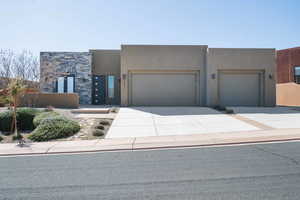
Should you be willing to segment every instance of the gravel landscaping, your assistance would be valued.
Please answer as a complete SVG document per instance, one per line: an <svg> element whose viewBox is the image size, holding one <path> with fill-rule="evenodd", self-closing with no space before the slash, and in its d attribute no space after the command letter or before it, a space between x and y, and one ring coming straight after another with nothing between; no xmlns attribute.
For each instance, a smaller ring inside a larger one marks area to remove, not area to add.
<svg viewBox="0 0 300 200"><path fill-rule="evenodd" d="M26 124L32 124L33 129L27 130L22 130L18 131L23 135L24 140L29 143L33 141L53 141L57 140L61 141L84 140L99 139L103 139L108 131L112 123L113 119L116 114L116 110L108 114L80 114L80 118L77 114L72 113L70 109L66 109L50 108L50 112L44 108L40 108L36 109L38 113L39 112L38 116L32 116L30 123L26 122ZM0 131L0 143L9 143L18 142L13 140L13 134L11 134L7 131ZM0 110L0 114L7 113L8 109L2 107ZM44 123L42 126L39 124ZM43 119L47 117L47 120ZM53 128L49 127L53 125ZM46 110L49 112L44 112ZM29 110L32 108L28 108Z"/></svg>

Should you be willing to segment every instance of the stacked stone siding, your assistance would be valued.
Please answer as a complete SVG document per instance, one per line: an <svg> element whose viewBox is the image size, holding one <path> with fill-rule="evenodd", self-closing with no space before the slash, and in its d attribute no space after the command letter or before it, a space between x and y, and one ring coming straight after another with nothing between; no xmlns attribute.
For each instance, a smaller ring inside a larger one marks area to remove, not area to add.
<svg viewBox="0 0 300 200"><path fill-rule="evenodd" d="M62 76L68 74L75 76L75 93L79 93L79 100L80 104L91 104L92 89L91 62L92 62L91 53L87 52L40 52L40 69L41 73L40 84L41 91L47 93L51 93L56 92L56 83L57 77Z"/></svg>

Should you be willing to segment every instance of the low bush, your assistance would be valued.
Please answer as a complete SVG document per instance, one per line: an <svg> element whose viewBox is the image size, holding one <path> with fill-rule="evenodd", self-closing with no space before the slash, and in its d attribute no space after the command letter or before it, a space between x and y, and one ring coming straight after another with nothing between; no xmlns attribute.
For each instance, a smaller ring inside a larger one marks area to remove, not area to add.
<svg viewBox="0 0 300 200"><path fill-rule="evenodd" d="M226 111L226 114L234 114L234 110L230 109L226 109L225 113Z"/></svg>
<svg viewBox="0 0 300 200"><path fill-rule="evenodd" d="M18 135L14 135L12 138L13 141L18 140L20 140L24 137L20 134Z"/></svg>
<svg viewBox="0 0 300 200"><path fill-rule="evenodd" d="M31 108L18 108L17 111L17 119L18 125L17 123L18 129L19 130L24 131L28 130L32 130L34 129L33 120L35 116L41 112L37 109ZM10 110L3 112L0 113L0 131L7 132L11 131L11 128L13 116L13 112Z"/></svg>
<svg viewBox="0 0 300 200"><path fill-rule="evenodd" d="M220 105L213 107L213 108L219 111L225 111L226 109L226 107Z"/></svg>
<svg viewBox="0 0 300 200"><path fill-rule="evenodd" d="M94 129L92 133L94 135L92 136L99 137L104 135L104 132L102 130L98 129Z"/></svg>
<svg viewBox="0 0 300 200"><path fill-rule="evenodd" d="M60 114L56 112L50 111L48 112L43 112L35 116L35 118L33 120L33 124L36 128L44 119L56 117L60 116Z"/></svg>
<svg viewBox="0 0 300 200"><path fill-rule="evenodd" d="M34 129L33 120L35 117L37 115L42 112L40 110L32 108L20 108L18 109L17 110L17 118L18 126L19 130L32 130Z"/></svg>
<svg viewBox="0 0 300 200"><path fill-rule="evenodd" d="M41 121L37 128L30 134L28 138L33 141L47 141L55 139L65 138L73 135L79 131L80 130L80 126L78 122L59 116L55 116L57 117L53 117L47 118Z"/></svg>
<svg viewBox="0 0 300 200"><path fill-rule="evenodd" d="M106 128L102 125L98 125L94 128L97 129L104 130Z"/></svg>
<svg viewBox="0 0 300 200"><path fill-rule="evenodd" d="M105 125L103 126L107 125L110 125L110 122L108 121L102 121L98 124Z"/></svg>
<svg viewBox="0 0 300 200"><path fill-rule="evenodd" d="M13 116L11 111L4 111L6 112L1 112L0 115L0 131L6 132L11 131L11 128Z"/></svg>

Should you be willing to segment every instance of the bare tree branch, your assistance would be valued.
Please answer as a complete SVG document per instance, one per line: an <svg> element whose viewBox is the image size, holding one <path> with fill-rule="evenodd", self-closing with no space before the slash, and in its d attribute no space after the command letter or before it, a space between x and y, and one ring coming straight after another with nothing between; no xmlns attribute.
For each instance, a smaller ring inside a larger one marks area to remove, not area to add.
<svg viewBox="0 0 300 200"><path fill-rule="evenodd" d="M32 52L28 50L24 50L20 53L15 53L11 50L7 49L9 50L0 50L0 77L2 81L0 79L0 84L4 84L8 84L10 78L20 78L24 80L28 83L33 83L29 81L31 81L38 82L40 74L38 57L34 55L33 54ZM36 84L32 85L29 86L31 87L35 87L38 85ZM4 82L7 81L7 83ZM1 89L1 85L0 86Z"/></svg>

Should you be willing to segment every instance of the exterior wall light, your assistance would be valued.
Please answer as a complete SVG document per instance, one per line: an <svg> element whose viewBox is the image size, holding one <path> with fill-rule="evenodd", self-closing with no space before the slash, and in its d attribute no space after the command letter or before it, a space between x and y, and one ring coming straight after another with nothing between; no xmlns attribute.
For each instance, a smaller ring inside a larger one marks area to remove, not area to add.
<svg viewBox="0 0 300 200"><path fill-rule="evenodd" d="M273 79L273 78L272 74L269 74L269 79Z"/></svg>
<svg viewBox="0 0 300 200"><path fill-rule="evenodd" d="M216 74L214 73L212 74L211 75L211 79L215 79L216 78Z"/></svg>

